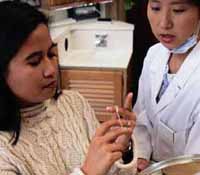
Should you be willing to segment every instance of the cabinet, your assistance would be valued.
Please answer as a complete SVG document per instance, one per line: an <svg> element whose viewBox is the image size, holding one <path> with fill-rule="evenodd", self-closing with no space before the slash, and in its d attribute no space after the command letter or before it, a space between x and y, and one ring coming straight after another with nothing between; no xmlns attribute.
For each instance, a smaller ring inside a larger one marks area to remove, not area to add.
<svg viewBox="0 0 200 175"><path fill-rule="evenodd" d="M72 8L83 6L87 5L85 4L95 3L93 4L100 3L109 3L113 1L111 0L42 0L41 3L42 8L52 10L62 10Z"/></svg>
<svg viewBox="0 0 200 175"><path fill-rule="evenodd" d="M61 72L61 76L62 88L67 89L76 90L78 91L87 99L94 110L97 117L100 122L106 121L106 120L110 119L111 115L111 114L106 112L106 106L115 105L122 106L124 99L124 97L129 89L127 85L129 85L131 79L128 75L126 70L122 69L117 70L113 69L79 69L71 68L73 69L62 67Z"/></svg>
<svg viewBox="0 0 200 175"><path fill-rule="evenodd" d="M83 0L42 0L41 5L43 9L46 9L56 11L66 10L66 9L82 6L84 4L85 4L87 3Z"/></svg>
<svg viewBox="0 0 200 175"><path fill-rule="evenodd" d="M88 4L95 3L93 4L99 3L101 7L101 11L103 11L105 10L103 17L109 17L112 19L125 21L125 13L124 4L124 0L41 0L41 5L42 9L50 10L51 11L47 13L54 13L55 11L59 11L68 9L73 8L84 6L87 4ZM105 5L106 4L108 5Z"/></svg>
<svg viewBox="0 0 200 175"><path fill-rule="evenodd" d="M72 24L68 30L57 37L58 44L59 62L61 69L61 82L62 88L76 90L80 92L89 102L93 108L99 121L107 121L111 116L111 114L106 112L106 107L108 106L115 105L122 106L126 95L130 90L132 78L130 72L132 68L131 68L132 42L132 38L134 26L129 24L117 21L108 22L86 21L85 23L81 22L81 23ZM101 44L99 44L99 36L104 36L100 38ZM105 34L107 38L104 38ZM66 42L68 47L66 48Z"/></svg>

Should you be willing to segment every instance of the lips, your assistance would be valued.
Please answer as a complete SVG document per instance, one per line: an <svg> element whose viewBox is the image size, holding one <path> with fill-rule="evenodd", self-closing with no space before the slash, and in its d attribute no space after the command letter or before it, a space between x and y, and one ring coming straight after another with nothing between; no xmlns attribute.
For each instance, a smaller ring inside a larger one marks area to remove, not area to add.
<svg viewBox="0 0 200 175"><path fill-rule="evenodd" d="M45 88L56 88L57 82L55 79L54 81L52 81L46 85L42 87Z"/></svg>
<svg viewBox="0 0 200 175"><path fill-rule="evenodd" d="M175 36L170 34L161 34L160 37L161 42L163 42L167 44L171 43L175 40Z"/></svg>

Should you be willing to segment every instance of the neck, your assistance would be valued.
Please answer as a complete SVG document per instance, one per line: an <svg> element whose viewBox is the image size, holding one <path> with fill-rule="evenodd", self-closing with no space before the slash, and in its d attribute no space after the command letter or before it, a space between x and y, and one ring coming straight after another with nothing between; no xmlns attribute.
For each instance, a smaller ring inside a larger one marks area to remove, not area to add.
<svg viewBox="0 0 200 175"><path fill-rule="evenodd" d="M176 53L171 53L170 56L168 63L170 73L175 73L173 74L177 73L183 63L187 57L196 45L192 47L185 53L178 54ZM200 36L199 36L197 41L197 45L200 39Z"/></svg>
<svg viewBox="0 0 200 175"><path fill-rule="evenodd" d="M33 103L21 102L20 105L21 108L26 108L35 106L41 104L43 102Z"/></svg>
<svg viewBox="0 0 200 175"><path fill-rule="evenodd" d="M189 50L187 53L181 54L171 54L168 64L169 68L169 72L173 74L176 74L187 57L190 52Z"/></svg>

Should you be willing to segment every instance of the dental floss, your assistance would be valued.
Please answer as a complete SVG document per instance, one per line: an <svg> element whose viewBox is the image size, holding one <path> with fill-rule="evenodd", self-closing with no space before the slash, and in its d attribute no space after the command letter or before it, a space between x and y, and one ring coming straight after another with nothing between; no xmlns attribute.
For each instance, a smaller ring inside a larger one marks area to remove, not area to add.
<svg viewBox="0 0 200 175"><path fill-rule="evenodd" d="M118 106L115 106L115 108L117 116L118 119L121 127L123 127L123 125L121 121L121 118L119 114L119 110Z"/></svg>

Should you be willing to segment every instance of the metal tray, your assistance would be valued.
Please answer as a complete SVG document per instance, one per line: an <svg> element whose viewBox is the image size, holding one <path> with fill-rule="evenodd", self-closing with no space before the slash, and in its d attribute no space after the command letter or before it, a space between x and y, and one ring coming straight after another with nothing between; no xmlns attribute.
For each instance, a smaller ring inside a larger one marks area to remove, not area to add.
<svg viewBox="0 0 200 175"><path fill-rule="evenodd" d="M157 163L155 163L150 166L138 174L139 175L193 175L197 173L200 175L200 154L196 154L194 155L180 156L171 158Z"/></svg>

